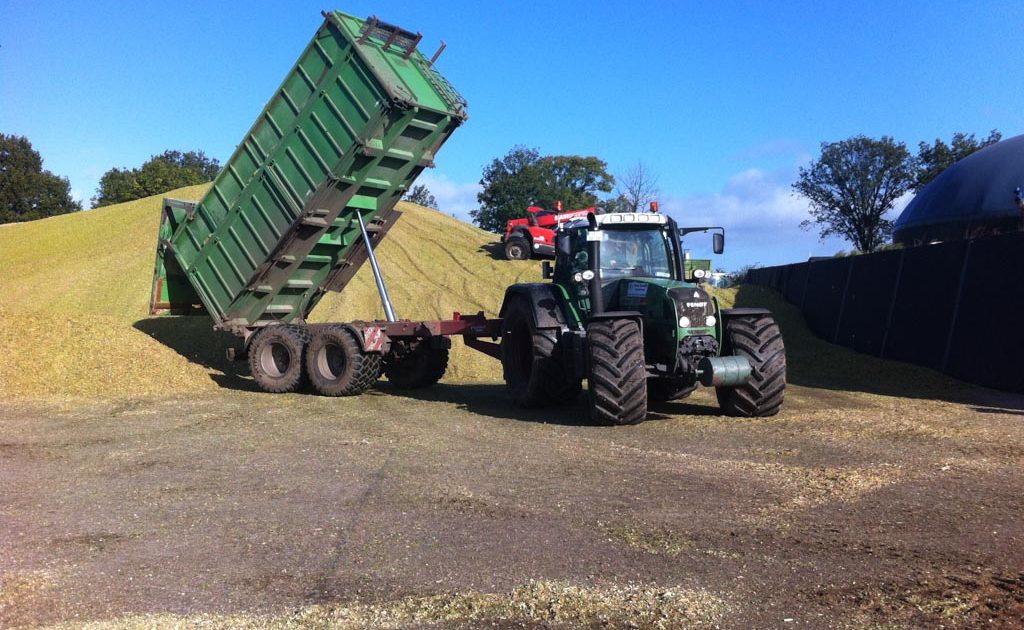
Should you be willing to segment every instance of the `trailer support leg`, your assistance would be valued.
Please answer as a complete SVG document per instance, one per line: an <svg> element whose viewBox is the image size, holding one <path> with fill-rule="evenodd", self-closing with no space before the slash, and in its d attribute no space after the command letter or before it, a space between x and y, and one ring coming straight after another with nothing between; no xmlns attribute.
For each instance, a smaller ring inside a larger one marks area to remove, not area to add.
<svg viewBox="0 0 1024 630"><path fill-rule="evenodd" d="M371 241L367 231L365 225L361 212L357 210L356 214L361 232L367 252L368 257L385 314L387 321L396 323L397 319L378 264L375 255Z"/></svg>

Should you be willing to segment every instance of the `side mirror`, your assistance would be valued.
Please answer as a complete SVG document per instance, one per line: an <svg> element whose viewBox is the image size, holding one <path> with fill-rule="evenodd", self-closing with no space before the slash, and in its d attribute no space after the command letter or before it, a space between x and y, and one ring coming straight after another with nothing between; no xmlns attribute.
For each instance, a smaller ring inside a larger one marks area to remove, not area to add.
<svg viewBox="0 0 1024 630"><path fill-rule="evenodd" d="M723 233L717 233L717 232L713 234L713 250L715 254L722 254L724 250L725 242L725 238Z"/></svg>
<svg viewBox="0 0 1024 630"><path fill-rule="evenodd" d="M563 232L556 235L556 249L559 254L566 256L571 255L572 251L569 235L568 233Z"/></svg>
<svg viewBox="0 0 1024 630"><path fill-rule="evenodd" d="M553 277L553 268L550 262L546 260L542 262L542 275L543 279L548 280Z"/></svg>

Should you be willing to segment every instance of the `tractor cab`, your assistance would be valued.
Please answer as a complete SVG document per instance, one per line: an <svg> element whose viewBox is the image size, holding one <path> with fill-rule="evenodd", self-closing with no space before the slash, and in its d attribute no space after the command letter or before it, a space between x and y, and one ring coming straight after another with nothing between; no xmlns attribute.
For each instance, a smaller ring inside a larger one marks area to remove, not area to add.
<svg viewBox="0 0 1024 630"><path fill-rule="evenodd" d="M570 299L584 313L624 310L625 306L634 307L647 296L650 285L664 292L674 288L691 287L699 290L705 274L700 269L688 278L679 238L681 234L697 230L721 230L721 228L678 228L674 220L660 213L617 213L597 215L565 224L556 236L556 264L554 270L545 271L545 276L566 289ZM715 249L719 254L724 246L724 237L716 232ZM591 296L600 293L602 302L594 309L590 304Z"/></svg>

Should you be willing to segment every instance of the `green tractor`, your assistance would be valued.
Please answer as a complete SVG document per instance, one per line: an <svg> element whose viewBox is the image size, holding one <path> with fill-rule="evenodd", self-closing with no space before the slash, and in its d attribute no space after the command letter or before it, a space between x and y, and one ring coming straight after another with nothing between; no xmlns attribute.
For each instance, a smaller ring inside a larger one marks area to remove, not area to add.
<svg viewBox="0 0 1024 630"><path fill-rule="evenodd" d="M685 398L700 384L715 387L720 408L730 416L750 417L776 415L783 402L786 379L786 360L782 336L769 311L758 308L720 309L718 301L703 288L704 270L695 270L688 278L680 240L687 233L711 231L716 255L724 249L724 229L715 227L679 228L671 217L655 212L593 215L563 224L556 233L556 266L544 262L544 277L553 282L516 284L507 288L501 310L502 323L500 352L505 382L516 403L529 408L575 401L586 378L591 421L602 424L636 424L647 418L648 400L667 401Z"/></svg>

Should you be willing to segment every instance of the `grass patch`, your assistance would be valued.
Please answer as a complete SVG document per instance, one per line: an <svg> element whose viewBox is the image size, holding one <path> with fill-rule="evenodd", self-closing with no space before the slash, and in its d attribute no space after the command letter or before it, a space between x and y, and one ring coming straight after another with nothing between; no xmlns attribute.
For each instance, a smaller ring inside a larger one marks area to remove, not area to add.
<svg viewBox="0 0 1024 630"><path fill-rule="evenodd" d="M613 541L647 553L674 557L694 546L694 542L690 538L663 527L649 528L631 524L615 524L599 523L599 528Z"/></svg>
<svg viewBox="0 0 1024 630"><path fill-rule="evenodd" d="M562 582L533 581L506 594L475 593L456 593L404 598L393 602L311 606L279 617L238 615L232 616L200 615L187 616L157 615L138 616L109 621L67 624L52 627L62 629L79 628L91 630L128 630L157 627L172 628L200 627L213 629L284 628L334 628L341 629L422 627L426 625L511 624L652 628L713 627L719 623L727 609L724 600L702 591L634 584L612 587L585 587Z"/></svg>

